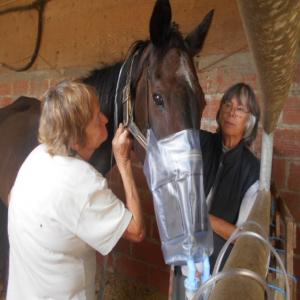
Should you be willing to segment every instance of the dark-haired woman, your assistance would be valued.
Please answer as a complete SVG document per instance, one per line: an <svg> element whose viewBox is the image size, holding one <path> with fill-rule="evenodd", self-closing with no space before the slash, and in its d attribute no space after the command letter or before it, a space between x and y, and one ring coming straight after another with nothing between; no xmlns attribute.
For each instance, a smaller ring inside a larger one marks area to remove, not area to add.
<svg viewBox="0 0 300 300"><path fill-rule="evenodd" d="M249 147L256 137L257 130L260 114L260 110L254 93L251 87L244 83L238 83L229 88L223 95L217 115L217 122L219 126L217 133L211 133L204 131L200 132L204 167L204 184L208 207L210 214L210 219L214 233L214 252L210 257L211 267L213 267L220 250L237 226L241 225L247 218L255 201L259 185L259 162L255 155L250 151Z"/></svg>

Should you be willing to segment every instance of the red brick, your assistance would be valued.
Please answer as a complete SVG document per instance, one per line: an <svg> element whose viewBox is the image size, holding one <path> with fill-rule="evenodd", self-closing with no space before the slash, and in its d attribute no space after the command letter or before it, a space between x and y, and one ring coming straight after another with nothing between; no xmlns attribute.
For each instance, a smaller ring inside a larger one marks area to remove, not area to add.
<svg viewBox="0 0 300 300"><path fill-rule="evenodd" d="M293 98L288 98L287 102L286 102L284 107L283 110L282 122L289 125L299 125L300 123L300 101L299 97L291 97Z"/></svg>
<svg viewBox="0 0 300 300"><path fill-rule="evenodd" d="M272 167L272 179L274 179L276 186L278 189L283 188L285 187L286 171L286 160L283 159L273 158Z"/></svg>
<svg viewBox="0 0 300 300"><path fill-rule="evenodd" d="M214 68L203 72L199 71L200 84L205 94L209 94L222 93L230 86L229 82L233 82L232 81L230 77L227 73L228 73L228 71L221 67L216 67Z"/></svg>
<svg viewBox="0 0 300 300"><path fill-rule="evenodd" d="M220 66L222 67L214 67L210 69L206 70L199 70L198 75L200 84L205 94L224 93L229 87L238 82L242 81L242 77L240 73L236 68L227 68Z"/></svg>
<svg viewBox="0 0 300 300"><path fill-rule="evenodd" d="M115 264L115 270L125 276L136 280L142 283L147 284L148 272L148 267L146 264L125 256L121 256L116 259Z"/></svg>
<svg viewBox="0 0 300 300"><path fill-rule="evenodd" d="M113 270L113 269L115 265L115 259L116 261L115 256L112 252L112 254L107 255L107 260L108 258L107 265L108 269Z"/></svg>
<svg viewBox="0 0 300 300"><path fill-rule="evenodd" d="M203 71L199 70L198 75L200 84L205 94L209 94L216 93L216 84L215 84L217 76L217 70L218 69L214 68L213 69L205 71Z"/></svg>
<svg viewBox="0 0 300 300"><path fill-rule="evenodd" d="M42 80L36 79L32 79L30 82L29 94L38 98L42 98L40 97L48 90L49 86L49 80L47 79Z"/></svg>
<svg viewBox="0 0 300 300"><path fill-rule="evenodd" d="M300 162L291 162L290 165L289 173L288 178L288 188L292 191L300 192Z"/></svg>
<svg viewBox="0 0 300 300"><path fill-rule="evenodd" d="M0 97L0 108L4 107L12 103L13 101L14 100L10 97Z"/></svg>
<svg viewBox="0 0 300 300"><path fill-rule="evenodd" d="M12 91L12 87L11 83L0 83L0 96L10 96Z"/></svg>
<svg viewBox="0 0 300 300"><path fill-rule="evenodd" d="M257 85L258 81L257 82L257 77L256 73L245 73L247 74L243 74L242 77L241 81L244 82L246 82L248 84L255 90L257 89Z"/></svg>
<svg viewBox="0 0 300 300"><path fill-rule="evenodd" d="M218 69L217 76L215 84L216 84L216 88L218 93L223 93L229 88L233 85L244 80L240 71L240 70L235 67L229 68L230 67L223 68L225 67L221 67L219 68Z"/></svg>
<svg viewBox="0 0 300 300"><path fill-rule="evenodd" d="M152 241L146 240L142 241L144 242L139 243L135 243L131 246L133 246L132 250L132 254L134 258L141 260L149 264L159 266L164 266L165 264L164 262L160 243L156 243Z"/></svg>
<svg viewBox="0 0 300 300"><path fill-rule="evenodd" d="M122 237L118 242L114 248L114 252L118 252L129 255L130 253L130 241L123 239Z"/></svg>
<svg viewBox="0 0 300 300"><path fill-rule="evenodd" d="M275 131L274 146L274 155L283 156L289 156L296 157L300 156L300 128L298 129L278 129Z"/></svg>
<svg viewBox="0 0 300 300"><path fill-rule="evenodd" d="M216 120L216 115L220 105L220 101L218 100L210 100L212 101L207 101L207 104L203 112L203 116L201 117L213 120Z"/></svg>
<svg viewBox="0 0 300 300"><path fill-rule="evenodd" d="M106 267L112 270L113 268L112 269L113 263L113 255L111 254L104 256L102 255L98 252L96 252L96 263L100 265L102 267L104 264L106 259L107 260L106 263L107 264Z"/></svg>
<svg viewBox="0 0 300 300"><path fill-rule="evenodd" d="M162 270L158 268L154 268L150 267L149 270L149 280L148 278L149 285L155 288L156 288L163 293L167 294L168 292L169 284L169 280L170 274L169 270Z"/></svg>
<svg viewBox="0 0 300 300"><path fill-rule="evenodd" d="M21 80L13 82L12 87L13 92L12 90L13 95L17 96L22 95L28 95L29 89L29 81L27 80Z"/></svg>
<svg viewBox="0 0 300 300"><path fill-rule="evenodd" d="M58 83L62 81L62 79L50 79L49 82L49 87L53 87L57 85Z"/></svg>
<svg viewBox="0 0 300 300"><path fill-rule="evenodd" d="M229 80L229 78L225 75L227 72L227 70L225 70L222 68L218 68L217 76L216 80L216 84L218 88L217 91L218 92L223 92L228 88L227 84L227 80Z"/></svg>
<svg viewBox="0 0 300 300"><path fill-rule="evenodd" d="M97 264L102 265L103 265L104 261L104 257L106 257L102 255L98 252L96 252L96 258Z"/></svg>

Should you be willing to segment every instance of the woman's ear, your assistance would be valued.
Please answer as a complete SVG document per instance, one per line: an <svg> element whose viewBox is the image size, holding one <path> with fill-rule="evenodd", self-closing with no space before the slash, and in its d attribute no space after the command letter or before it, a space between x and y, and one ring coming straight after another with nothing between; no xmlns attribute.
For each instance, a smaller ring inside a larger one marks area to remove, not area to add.
<svg viewBox="0 0 300 300"><path fill-rule="evenodd" d="M77 143L72 143L71 142L70 147L73 151L78 152L80 149L80 145Z"/></svg>
<svg viewBox="0 0 300 300"><path fill-rule="evenodd" d="M76 140L77 141L73 141L73 138L70 142L69 147L72 153L73 152L75 156L77 152L79 154L81 152L82 148L83 148L81 143L80 143Z"/></svg>

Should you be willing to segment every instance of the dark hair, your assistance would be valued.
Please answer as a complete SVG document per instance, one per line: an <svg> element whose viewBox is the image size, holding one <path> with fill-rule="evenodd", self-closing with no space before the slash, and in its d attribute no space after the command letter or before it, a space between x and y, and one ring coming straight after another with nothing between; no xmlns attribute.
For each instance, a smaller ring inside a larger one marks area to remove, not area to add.
<svg viewBox="0 0 300 300"><path fill-rule="evenodd" d="M257 100L252 88L248 84L242 83L237 83L229 88L224 94L221 100L219 109L217 113L216 120L219 126L219 130L221 130L219 120L221 107L225 102L230 101L235 97L240 104L245 104L248 108L250 113L250 117L247 126L243 139L246 145L250 146L255 139L257 134L258 125L260 117L260 108L258 104Z"/></svg>

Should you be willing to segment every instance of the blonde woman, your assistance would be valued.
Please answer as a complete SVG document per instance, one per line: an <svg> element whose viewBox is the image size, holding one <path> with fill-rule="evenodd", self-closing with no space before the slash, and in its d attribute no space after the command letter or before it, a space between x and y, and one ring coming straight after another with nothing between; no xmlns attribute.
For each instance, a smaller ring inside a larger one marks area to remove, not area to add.
<svg viewBox="0 0 300 300"><path fill-rule="evenodd" d="M95 92L92 88L81 83L65 81L52 88L45 94L40 121L39 134L40 145L33 150L21 167L11 192L8 226L10 249L9 274L7 300L24 299L95 299L95 251L105 255L109 253L121 237L134 241L141 241L145 233L140 202L132 172L130 156L131 142L128 131L120 125L113 140L113 152L123 181L126 198L126 207L110 190L104 177L87 162L93 153L107 138L107 119L101 111Z"/></svg>

